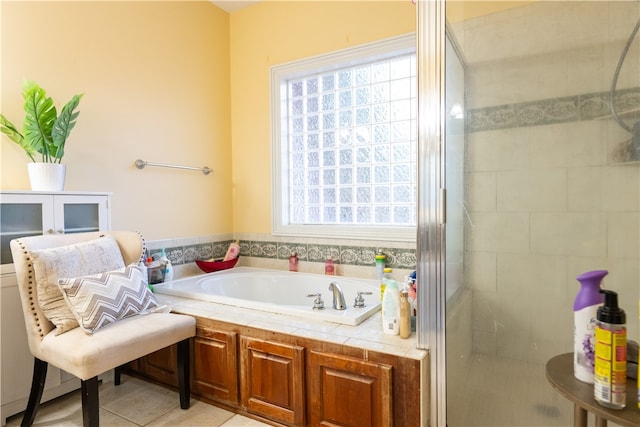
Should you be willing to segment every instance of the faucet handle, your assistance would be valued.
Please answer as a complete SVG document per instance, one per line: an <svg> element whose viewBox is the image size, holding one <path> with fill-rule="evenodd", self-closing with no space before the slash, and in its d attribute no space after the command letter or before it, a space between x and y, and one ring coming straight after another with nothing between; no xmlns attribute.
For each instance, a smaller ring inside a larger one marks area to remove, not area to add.
<svg viewBox="0 0 640 427"><path fill-rule="evenodd" d="M362 295L372 295L372 292L357 292L357 295L355 299L354 306L356 308L360 308L365 307L365 301Z"/></svg>
<svg viewBox="0 0 640 427"><path fill-rule="evenodd" d="M314 304L313 309L316 310L322 310L326 307L324 307L324 302L322 299L322 295L321 293L318 293L314 294L308 294L307 297L311 297L315 298L314 300Z"/></svg>

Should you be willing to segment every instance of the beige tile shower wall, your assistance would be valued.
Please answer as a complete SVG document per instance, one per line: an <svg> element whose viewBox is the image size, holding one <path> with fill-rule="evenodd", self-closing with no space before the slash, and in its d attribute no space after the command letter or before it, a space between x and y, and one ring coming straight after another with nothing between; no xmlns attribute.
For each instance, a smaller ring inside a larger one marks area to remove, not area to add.
<svg viewBox="0 0 640 427"><path fill-rule="evenodd" d="M579 288L575 277L585 271L602 268L610 271L603 285L619 293L621 306L627 311L629 337L638 340L638 301L640 290L640 164L616 164L611 161L612 149L630 136L609 118L581 121L469 133L467 137L466 180L466 207L469 213L466 229L465 278L472 292L473 352L542 363L557 353L571 351L573 339L573 301ZM458 34L467 62L467 90L469 107L479 108L608 91L620 52L640 13L638 4L619 2L545 2L480 18L464 23L464 36ZM617 87L640 87L640 43L633 43Z"/></svg>

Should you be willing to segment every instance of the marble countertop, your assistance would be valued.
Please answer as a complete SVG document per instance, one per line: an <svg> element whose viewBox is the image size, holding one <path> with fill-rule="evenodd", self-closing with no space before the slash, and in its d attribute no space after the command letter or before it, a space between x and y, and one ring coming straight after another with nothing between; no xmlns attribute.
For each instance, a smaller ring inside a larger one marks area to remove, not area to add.
<svg viewBox="0 0 640 427"><path fill-rule="evenodd" d="M377 312L357 326L345 325L318 320L241 308L222 304L155 293L158 303L170 306L174 312L196 316L224 322L282 333L360 348L418 360L424 359L428 351L416 348L417 342L415 332L407 339L385 334L382 329L380 316Z"/></svg>

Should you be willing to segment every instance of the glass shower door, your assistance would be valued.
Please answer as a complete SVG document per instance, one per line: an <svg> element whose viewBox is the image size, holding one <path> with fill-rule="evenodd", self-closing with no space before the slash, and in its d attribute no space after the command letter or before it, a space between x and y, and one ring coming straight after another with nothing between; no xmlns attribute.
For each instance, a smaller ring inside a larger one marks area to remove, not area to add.
<svg viewBox="0 0 640 427"><path fill-rule="evenodd" d="M446 302L446 392L438 398L446 400L446 424L450 426L568 426L573 424L573 406L550 386L545 375L545 364L552 356L573 351L573 300L580 286L575 277L589 270L604 269L610 271L602 286L618 292L621 306L627 313L628 339L639 340L638 302L640 298L640 161L634 153L633 126L640 122L640 34L629 44L629 38L640 17L640 1L605 1L501 2L447 1L446 18L451 37L446 52L444 173L447 191L447 211L445 260ZM462 99L462 119L457 119L456 99ZM626 57L620 66L620 58L626 48ZM461 186L462 195L452 190Z"/></svg>

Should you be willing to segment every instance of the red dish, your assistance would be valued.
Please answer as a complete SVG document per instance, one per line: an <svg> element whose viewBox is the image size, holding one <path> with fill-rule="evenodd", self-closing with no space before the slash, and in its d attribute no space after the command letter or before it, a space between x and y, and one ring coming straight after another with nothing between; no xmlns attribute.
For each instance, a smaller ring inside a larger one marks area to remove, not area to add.
<svg viewBox="0 0 640 427"><path fill-rule="evenodd" d="M229 269L234 267L240 258L238 257L231 260L226 261L218 260L211 261L205 260L196 260L195 262L201 270L207 273Z"/></svg>

